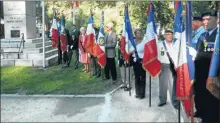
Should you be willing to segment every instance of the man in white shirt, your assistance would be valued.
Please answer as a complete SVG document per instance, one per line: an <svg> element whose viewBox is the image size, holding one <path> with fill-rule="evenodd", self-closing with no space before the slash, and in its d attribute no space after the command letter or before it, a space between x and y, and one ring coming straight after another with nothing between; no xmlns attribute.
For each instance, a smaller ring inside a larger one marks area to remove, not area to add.
<svg viewBox="0 0 220 123"><path fill-rule="evenodd" d="M173 31L168 29L168 30L165 31L165 41L160 42L158 45L158 58L160 61L161 62L161 66L162 70L159 76L159 102L158 106L160 107L166 104L167 98L167 90L169 89L171 100L174 107L174 108L178 108L179 101L177 101L176 97L175 88L176 74L174 69L174 65L172 64L170 59L169 58L168 52L172 52L173 48Z"/></svg>

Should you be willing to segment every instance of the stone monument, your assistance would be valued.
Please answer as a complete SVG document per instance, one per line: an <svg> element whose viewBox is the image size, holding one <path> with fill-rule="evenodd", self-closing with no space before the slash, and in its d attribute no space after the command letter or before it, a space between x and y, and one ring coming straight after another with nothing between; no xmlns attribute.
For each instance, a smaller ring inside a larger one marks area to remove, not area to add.
<svg viewBox="0 0 220 123"><path fill-rule="evenodd" d="M35 1L3 1L4 15L4 25L5 39L16 39L20 38L21 34L24 33L24 38L27 39L32 39L36 38L36 6Z"/></svg>

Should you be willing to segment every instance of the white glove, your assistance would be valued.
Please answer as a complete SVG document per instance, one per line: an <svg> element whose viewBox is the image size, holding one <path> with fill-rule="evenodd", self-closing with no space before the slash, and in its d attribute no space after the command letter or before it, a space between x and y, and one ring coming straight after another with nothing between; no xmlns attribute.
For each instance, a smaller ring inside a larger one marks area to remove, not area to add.
<svg viewBox="0 0 220 123"><path fill-rule="evenodd" d="M88 53L88 57L91 57L90 53Z"/></svg>
<svg viewBox="0 0 220 123"><path fill-rule="evenodd" d="M197 54L197 52L194 48L190 47L188 47L189 49L189 53L192 57L193 61L194 61Z"/></svg>
<svg viewBox="0 0 220 123"><path fill-rule="evenodd" d="M137 60L135 56L133 60L135 63Z"/></svg>
<svg viewBox="0 0 220 123"><path fill-rule="evenodd" d="M71 45L70 47L72 50L73 46L73 45Z"/></svg>

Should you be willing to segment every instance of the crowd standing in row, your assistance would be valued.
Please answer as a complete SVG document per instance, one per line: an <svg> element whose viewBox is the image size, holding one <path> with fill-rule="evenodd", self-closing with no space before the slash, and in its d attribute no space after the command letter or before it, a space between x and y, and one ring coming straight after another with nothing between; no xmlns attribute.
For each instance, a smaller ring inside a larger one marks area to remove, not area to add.
<svg viewBox="0 0 220 123"><path fill-rule="evenodd" d="M195 109L196 107L195 117L199 117L202 118L203 122L219 122L219 100L209 92L206 88L206 81L208 77L209 68L214 46L214 42L216 38L219 20L217 20L217 12L207 12L199 16L193 17L192 25L193 33L192 41L190 45L189 51L190 53L193 47L197 52L193 57L195 57L195 83L194 81ZM158 42L157 46L158 52L158 59L160 60L162 69L159 78L159 102L158 106L162 106L166 104L167 100L167 90L169 90L172 104L177 110L180 102L177 99L175 94L176 80L177 77L173 62L171 58L173 52L176 52L176 50L173 46L173 31L170 29L166 29L164 36L166 40ZM131 73L133 66L133 70L135 77L135 88L136 98L141 99L145 98L146 73L141 64L143 58L144 50L144 44L142 43L144 35L143 34L142 29L138 28L134 30L136 46L136 53L131 54L129 62L126 63L120 50L120 41L118 44L118 63L120 68L121 80L126 91L130 89L128 81L133 79ZM68 30L65 30L67 34L68 38L68 52L64 52L62 55L63 59L64 67L70 66L72 56L73 52L77 62L74 63L74 69L78 69L79 63L80 62L85 65L82 71L89 72L91 69L89 69L89 64L92 64L93 68L92 69L92 76L100 77L101 73L101 68L97 62L97 58L86 52L84 48L86 28L81 27L79 32L74 24L74 28L70 35ZM104 69L105 79L109 80L111 75L113 85L117 82L116 59L116 48L118 37L113 30L114 24L111 22L106 25L106 32L104 39L106 58L106 64ZM138 60L137 58L135 55L138 55ZM120 39L121 34L119 34Z"/></svg>

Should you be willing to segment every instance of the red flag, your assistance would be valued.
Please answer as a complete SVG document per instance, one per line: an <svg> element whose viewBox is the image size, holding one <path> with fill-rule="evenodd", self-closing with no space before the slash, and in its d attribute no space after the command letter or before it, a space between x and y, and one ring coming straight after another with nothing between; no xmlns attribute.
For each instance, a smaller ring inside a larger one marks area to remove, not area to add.
<svg viewBox="0 0 220 123"><path fill-rule="evenodd" d="M126 62L128 60L130 55L126 52L125 47L126 41L124 36L121 36L120 45L120 50L122 55Z"/></svg>
<svg viewBox="0 0 220 123"><path fill-rule="evenodd" d="M58 28L56 18L56 12L54 8L53 19L53 20L51 28L51 34L52 44L52 48L56 48L58 46L59 36Z"/></svg>
<svg viewBox="0 0 220 123"><path fill-rule="evenodd" d="M128 61L130 56L135 49L136 49L136 45L134 39L133 33L130 20L129 15L128 7L126 4L125 8L124 19L123 30L120 43L120 48L123 58L124 56L125 61Z"/></svg>
<svg viewBox="0 0 220 123"><path fill-rule="evenodd" d="M143 59L142 66L145 70L149 72L149 73L152 77L156 77L160 72L161 70L161 66L160 62L157 57L157 52L156 35L156 29L154 19L154 7L152 3L151 2L148 6L148 21L146 33L146 40L144 50L144 54Z"/></svg>
<svg viewBox="0 0 220 123"><path fill-rule="evenodd" d="M97 44L95 45L95 49L94 51L96 55L98 60L98 64L102 67L104 67L106 63L106 56L105 52L104 39L104 11L102 11L101 16L102 20L101 18L101 23L99 32L98 37L96 42Z"/></svg>
<svg viewBox="0 0 220 123"><path fill-rule="evenodd" d="M65 21L64 16L62 16L61 23L61 33L60 38L61 48L62 52L68 51L67 50L67 38L65 30Z"/></svg>
<svg viewBox="0 0 220 123"><path fill-rule="evenodd" d="M66 34L64 34L62 33L60 37L60 41L61 45L60 44L61 48L62 53L63 52L67 51L67 39Z"/></svg>
<svg viewBox="0 0 220 123"><path fill-rule="evenodd" d="M89 19L86 33L86 37L84 46L86 51L87 52L91 54L96 57L97 55L95 52L95 44L96 46L95 41L95 31L93 25L94 20L93 22L93 16L91 15Z"/></svg>
<svg viewBox="0 0 220 123"><path fill-rule="evenodd" d="M171 56L174 62L174 63L176 70L177 75L176 86L176 93L177 99L182 100L187 116L191 116L192 119L193 117L193 116L189 114L193 112L192 101L191 103L192 97L191 99L192 84L194 77L194 63L187 49L187 40L191 38L190 34L191 30L190 26L186 26L186 28L184 28L184 25L182 19L183 4L179 1L177 1L175 5L177 5L176 8L176 13L174 23L174 37L175 41L174 41L173 45L177 50L173 52ZM186 5L186 19L186 25L190 25L191 21L190 22L192 12L191 9L191 1L188 1Z"/></svg>

